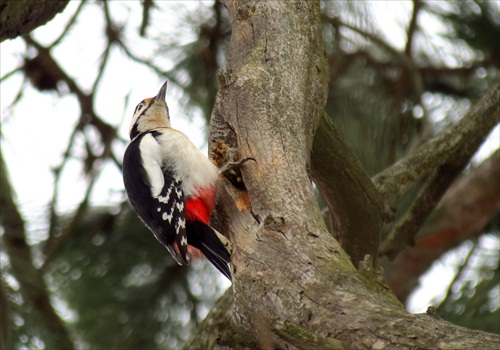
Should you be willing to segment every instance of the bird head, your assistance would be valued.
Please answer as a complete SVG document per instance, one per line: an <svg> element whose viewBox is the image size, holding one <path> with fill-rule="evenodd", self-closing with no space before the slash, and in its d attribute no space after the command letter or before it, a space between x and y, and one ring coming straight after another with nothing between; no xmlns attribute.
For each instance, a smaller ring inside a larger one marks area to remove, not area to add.
<svg viewBox="0 0 500 350"><path fill-rule="evenodd" d="M134 139L139 134L159 128L166 127L170 127L170 123L168 107L165 99L167 87L167 81L165 81L157 95L153 97L144 99L136 106L129 130L130 140Z"/></svg>

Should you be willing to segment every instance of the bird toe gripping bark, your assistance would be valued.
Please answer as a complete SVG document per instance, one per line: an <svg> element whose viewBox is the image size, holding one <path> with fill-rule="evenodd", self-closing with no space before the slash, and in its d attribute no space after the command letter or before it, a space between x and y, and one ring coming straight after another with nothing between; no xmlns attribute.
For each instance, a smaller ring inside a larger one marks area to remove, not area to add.
<svg viewBox="0 0 500 350"><path fill-rule="evenodd" d="M255 158L249 157L243 157L241 153L238 148L231 148L227 154L227 161L224 166L219 168L219 173L227 178L236 186L238 184L242 184L241 172L240 170L241 166L250 160L256 162Z"/></svg>

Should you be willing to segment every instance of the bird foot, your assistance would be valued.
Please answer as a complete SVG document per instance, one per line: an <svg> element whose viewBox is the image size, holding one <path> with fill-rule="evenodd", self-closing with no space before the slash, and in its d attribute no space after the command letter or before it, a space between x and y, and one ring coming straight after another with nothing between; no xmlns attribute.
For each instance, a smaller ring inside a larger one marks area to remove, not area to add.
<svg viewBox="0 0 500 350"><path fill-rule="evenodd" d="M251 160L256 162L255 158L249 157L242 157L241 152L236 148L231 148L227 154L227 161L224 166L219 169L219 173L225 176L230 175L234 176L238 175L237 170L245 163Z"/></svg>

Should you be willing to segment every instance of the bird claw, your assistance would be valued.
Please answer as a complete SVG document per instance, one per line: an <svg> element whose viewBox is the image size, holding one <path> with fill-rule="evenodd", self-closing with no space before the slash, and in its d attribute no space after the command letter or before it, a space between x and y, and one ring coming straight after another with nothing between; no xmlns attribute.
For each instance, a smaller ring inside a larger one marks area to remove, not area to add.
<svg viewBox="0 0 500 350"><path fill-rule="evenodd" d="M243 158L239 149L235 148L231 148L228 153L227 156L227 160L226 164L219 169L219 173L223 175L227 174L228 172L232 171L233 173L238 169L245 163L251 160L255 162L256 162L255 158L249 157L245 157Z"/></svg>

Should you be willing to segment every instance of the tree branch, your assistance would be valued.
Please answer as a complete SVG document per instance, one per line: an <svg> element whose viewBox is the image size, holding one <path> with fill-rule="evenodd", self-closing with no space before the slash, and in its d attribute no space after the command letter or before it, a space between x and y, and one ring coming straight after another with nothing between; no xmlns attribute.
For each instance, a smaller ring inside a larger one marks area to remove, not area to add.
<svg viewBox="0 0 500 350"><path fill-rule="evenodd" d="M151 12L151 10L154 6L154 4L153 0L146 0L144 1L143 2L143 9L141 27L140 25L139 33L141 37L145 37L147 28L149 24Z"/></svg>
<svg viewBox="0 0 500 350"><path fill-rule="evenodd" d="M311 159L311 174L318 188L327 202L330 213L333 219L334 234L351 258L352 263L357 267L367 254L373 257L378 257L380 237L380 231L385 217L383 201L373 184L367 173L354 153L347 145L342 135L333 124L330 117L325 112L315 133Z"/></svg>
<svg viewBox="0 0 500 350"><path fill-rule="evenodd" d="M63 40L66 35L76 22L76 20L87 1L83 0L82 0L80 4L75 12L67 24L62 32L59 36L48 48L49 49L56 46Z"/></svg>
<svg viewBox="0 0 500 350"><path fill-rule="evenodd" d="M53 57L49 48L43 46L28 35L23 37L26 43L36 48L38 54L37 58L40 63L40 68L52 81L57 82L61 81L68 85L70 91L77 97L81 110L80 121L75 127L70 138L69 144L64 154L64 158L59 167L55 171L55 179L57 180L70 155L70 148L77 133L85 130L84 125L91 125L96 128L98 133L100 134L103 150L101 154L97 156L93 154L91 147L87 148L87 158L83 168L90 176L90 181L85 198L80 205L70 224L57 238L54 234L57 223L55 210L56 198L58 191L56 182L55 186L52 201L50 209L51 213L50 222L49 239L45 242L44 251L46 255L46 260L44 266L49 262L57 249L73 232L73 230L83 217L88 205L88 200L94 184L96 173L93 172L98 165L97 158L106 159L108 158L117 163L112 150L111 145L117 136L117 132L115 128L103 120L95 113L94 104L94 94L103 75L102 74L108 58L109 48L114 41L112 34L110 33L112 24L107 11L107 5L105 4L104 9L107 16L108 44L101 62L99 71L94 81L92 92L87 95L66 72L62 68ZM84 136L89 146L85 132Z"/></svg>
<svg viewBox="0 0 500 350"><path fill-rule="evenodd" d="M341 341L329 338L319 337L307 331L300 327L289 322L283 322L279 321L273 327L273 331L280 337L301 350L314 349L319 349L342 350L346 349Z"/></svg>
<svg viewBox="0 0 500 350"><path fill-rule="evenodd" d="M415 247L410 247L400 253L392 264L384 264L385 277L398 299L405 301L410 291L414 289L418 282L418 278L426 271L435 260L445 252L460 244L465 240L481 233L484 227L500 211L500 184L498 180L500 176L500 150L468 174L463 176L454 182L442 199L437 208L424 223L417 236Z"/></svg>
<svg viewBox="0 0 500 350"><path fill-rule="evenodd" d="M399 221L393 226L382 245L380 254L388 256L391 260L408 245L414 245L417 232L427 217L434 209L443 195L454 180L460 173L477 150L492 128L496 125L495 120L500 120L500 107L493 109L488 113L487 107L484 116L479 116L477 122L488 120L489 129L486 125L482 130L478 129L478 135L469 135L464 141L468 143L463 148L457 149L455 153L450 153L447 160L440 164L433 172L429 179L411 206ZM500 96L500 84L497 87L497 100L490 98L488 101L490 105L496 104L500 106L498 99ZM451 142L448 140L443 140L443 142Z"/></svg>
<svg viewBox="0 0 500 350"><path fill-rule="evenodd" d="M18 36L26 34L49 21L60 12L63 11L69 2L69 0L57 0L21 1L13 1L3 0L0 6L0 42L8 39L12 39Z"/></svg>
<svg viewBox="0 0 500 350"><path fill-rule="evenodd" d="M387 255L391 261L395 256L409 245L415 245L415 238L420 228L427 217L435 208L441 198L449 187L467 164L471 156L470 154L461 155L462 159L451 164L444 164L434 171L416 198L411 206L399 221L392 228L381 246L380 255Z"/></svg>
<svg viewBox="0 0 500 350"><path fill-rule="evenodd" d="M83 125L90 124L96 127L101 136L103 144L105 149L104 153L108 153L112 140L116 137L116 129L104 121L95 113L93 103L93 92L89 94L84 93L72 78L70 78L53 58L49 49L40 44L28 35L22 38L30 45L37 49L39 59L45 70L45 73L49 74L54 81L62 81L67 84L69 89L77 98L79 102L81 110L81 117L80 124Z"/></svg>
<svg viewBox="0 0 500 350"><path fill-rule="evenodd" d="M452 165L467 154L471 157L487 136L500 120L500 84L497 84L465 114L465 116L453 125L445 129L428 142L403 159L374 177L373 181L388 205L393 206L403 193L414 184L428 174L444 164Z"/></svg>
<svg viewBox="0 0 500 350"><path fill-rule="evenodd" d="M412 16L409 23L407 31L407 40L405 48L405 54L408 58L412 56L412 47L414 35L417 27L417 20L419 11L421 7L421 0L413 0L413 9Z"/></svg>

